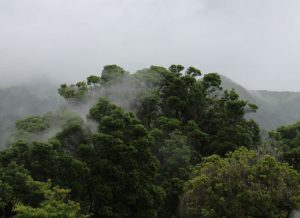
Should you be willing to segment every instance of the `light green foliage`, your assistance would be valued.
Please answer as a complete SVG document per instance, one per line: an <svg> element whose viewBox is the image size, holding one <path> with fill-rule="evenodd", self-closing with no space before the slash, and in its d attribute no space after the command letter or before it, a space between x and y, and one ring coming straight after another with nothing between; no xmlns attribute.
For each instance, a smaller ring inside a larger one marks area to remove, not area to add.
<svg viewBox="0 0 300 218"><path fill-rule="evenodd" d="M19 130L23 130L29 132L38 132L46 129L49 128L49 124L47 118L45 117L35 116L31 116L21 120L17 121L16 124L16 128Z"/></svg>
<svg viewBox="0 0 300 218"><path fill-rule="evenodd" d="M215 155L205 158L203 162L194 171L193 178L186 183L185 192L182 201L182 207L181 209L183 217L191 218L198 217L261 217L286 217L293 208L299 208L300 204L300 188L299 183L300 179L300 175L294 170L286 164L279 163L274 157L267 155L261 157L254 151L250 151L244 148L228 154L225 158Z"/></svg>
<svg viewBox="0 0 300 218"><path fill-rule="evenodd" d="M62 111L49 112L42 116L31 116L23 119L16 122L16 131L11 135L10 139L10 143L12 144L19 140L30 142L37 140L46 141L50 138L55 136L58 131L63 129L68 128L71 126L83 126L83 119L77 114L71 111L67 110L60 110Z"/></svg>
<svg viewBox="0 0 300 218"><path fill-rule="evenodd" d="M44 196L44 200L36 207L29 206L22 203L17 203L14 210L16 213L15 218L74 218L88 218L80 214L80 205L77 203L68 199L68 193L71 191L57 187L52 187L50 182L45 183L34 181L29 181L30 185L35 188L35 192L42 194Z"/></svg>
<svg viewBox="0 0 300 218"><path fill-rule="evenodd" d="M49 131L50 127L50 121L47 116L29 116L16 122L16 129L14 133L10 136L10 143L13 143L19 140L27 141L31 141L37 139L48 131Z"/></svg>

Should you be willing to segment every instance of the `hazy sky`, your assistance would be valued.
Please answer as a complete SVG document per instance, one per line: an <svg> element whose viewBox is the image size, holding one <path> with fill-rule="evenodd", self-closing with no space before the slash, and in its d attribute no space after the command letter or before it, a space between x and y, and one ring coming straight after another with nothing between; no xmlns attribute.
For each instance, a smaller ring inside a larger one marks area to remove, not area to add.
<svg viewBox="0 0 300 218"><path fill-rule="evenodd" d="M100 73L103 66L107 64L117 64L132 72L138 69L154 65L168 66L172 64L192 65L200 69L204 72L218 72L223 74L250 89L291 90L300 91L300 0L294 0L114 0L0 0L0 86L6 86L23 81L27 82L35 77L52 79L61 82L66 81L70 82L84 79L87 75Z"/></svg>

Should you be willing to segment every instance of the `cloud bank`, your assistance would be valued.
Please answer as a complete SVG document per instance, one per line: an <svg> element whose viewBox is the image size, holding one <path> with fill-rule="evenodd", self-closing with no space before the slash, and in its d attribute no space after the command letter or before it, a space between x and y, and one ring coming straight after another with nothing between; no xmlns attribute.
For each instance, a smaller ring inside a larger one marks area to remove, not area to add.
<svg viewBox="0 0 300 218"><path fill-rule="evenodd" d="M219 72L229 77L250 89L288 90L299 91L300 71L300 28L300 1L296 0L285 1L279 0L163 0L42 0L0 0L0 86L7 86L29 81L34 78L49 79L60 83L81 80L90 74L100 73L103 66L107 64L117 64L132 72L153 64L157 65L168 66L174 63L185 65L192 65L201 69L205 72Z"/></svg>

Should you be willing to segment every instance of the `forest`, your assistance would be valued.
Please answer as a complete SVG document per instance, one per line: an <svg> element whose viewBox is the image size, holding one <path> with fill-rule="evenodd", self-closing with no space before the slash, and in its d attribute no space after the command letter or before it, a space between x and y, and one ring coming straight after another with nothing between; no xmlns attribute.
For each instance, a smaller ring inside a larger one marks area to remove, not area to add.
<svg viewBox="0 0 300 218"><path fill-rule="evenodd" d="M223 88L221 76L216 73L203 74L198 68L172 64L169 68L153 66L130 73L118 65L105 65L102 71L74 84L63 84L56 88L65 104L59 107L54 107L57 102L48 102L53 106L52 110L42 114L37 108L36 113L16 121L8 136L8 145L0 153L0 217L31 218L198 218L202 217L215 218L221 217L232 218L279 218L288 217L293 209L300 209L300 121L295 120L293 124L278 127L264 133L258 124L250 116L260 110L257 105L241 98L236 90ZM40 106L44 108L47 102L41 101Z"/></svg>

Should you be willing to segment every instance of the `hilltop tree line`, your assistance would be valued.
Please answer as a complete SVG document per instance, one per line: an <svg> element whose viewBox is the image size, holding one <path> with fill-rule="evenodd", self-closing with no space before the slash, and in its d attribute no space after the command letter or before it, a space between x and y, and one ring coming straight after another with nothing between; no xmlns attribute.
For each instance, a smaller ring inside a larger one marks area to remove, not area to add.
<svg viewBox="0 0 300 218"><path fill-rule="evenodd" d="M0 217L54 217L148 218L246 217L287 217L291 210L300 206L299 141L300 123L286 127L282 127L270 133L270 142L262 142L259 127L254 121L245 119L245 114L257 111L257 106L241 99L235 90L222 90L220 77L216 72L203 75L200 70L193 67L184 68L180 65L173 65L168 68L152 66L132 74L115 65L104 66L102 74L89 76L86 80L69 85L62 83L57 92L72 105L92 105L86 117L82 117L66 108L39 116L30 116L16 122L16 130L10 139L11 146L0 153ZM52 136L47 138L59 125L60 129Z"/></svg>

